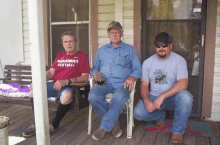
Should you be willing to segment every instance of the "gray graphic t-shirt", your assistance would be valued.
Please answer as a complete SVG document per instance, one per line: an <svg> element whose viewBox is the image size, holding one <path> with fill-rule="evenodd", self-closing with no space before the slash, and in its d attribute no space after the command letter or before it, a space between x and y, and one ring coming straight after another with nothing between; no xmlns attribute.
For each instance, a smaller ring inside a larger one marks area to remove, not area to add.
<svg viewBox="0 0 220 145"><path fill-rule="evenodd" d="M188 78L187 64L186 63L185 59L181 56L173 52L171 52L170 57L165 60L160 60L157 58L157 54L155 54L149 58L144 61L142 68L142 81L150 81L150 94L156 96L158 96L164 92L168 90L180 79L184 78Z"/></svg>

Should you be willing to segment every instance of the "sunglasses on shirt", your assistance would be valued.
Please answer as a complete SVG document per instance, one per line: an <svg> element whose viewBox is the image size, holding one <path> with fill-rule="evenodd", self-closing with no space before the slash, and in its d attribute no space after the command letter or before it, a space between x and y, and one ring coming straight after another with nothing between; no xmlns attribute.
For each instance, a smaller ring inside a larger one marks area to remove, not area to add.
<svg viewBox="0 0 220 145"><path fill-rule="evenodd" d="M162 46L164 48L168 46L168 44L156 44L156 47L159 48Z"/></svg>

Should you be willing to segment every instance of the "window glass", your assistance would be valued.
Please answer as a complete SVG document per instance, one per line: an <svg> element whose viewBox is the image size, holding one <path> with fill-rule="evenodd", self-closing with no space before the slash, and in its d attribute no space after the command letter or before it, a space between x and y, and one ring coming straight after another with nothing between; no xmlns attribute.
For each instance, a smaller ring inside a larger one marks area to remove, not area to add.
<svg viewBox="0 0 220 145"><path fill-rule="evenodd" d="M60 22L77 21L89 21L89 0L52 0L51 3L51 21L54 22Z"/></svg>
<svg viewBox="0 0 220 145"><path fill-rule="evenodd" d="M148 0L147 2L148 4L146 5L147 9L147 20L159 20L178 19L201 19L201 14L202 0Z"/></svg>

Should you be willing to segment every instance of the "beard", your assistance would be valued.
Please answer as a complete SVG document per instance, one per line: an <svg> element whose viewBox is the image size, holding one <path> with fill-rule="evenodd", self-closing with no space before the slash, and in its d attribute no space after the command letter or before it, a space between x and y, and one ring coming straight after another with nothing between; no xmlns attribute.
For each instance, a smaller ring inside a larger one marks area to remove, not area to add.
<svg viewBox="0 0 220 145"><path fill-rule="evenodd" d="M165 58L166 57L166 53L164 55L160 55L160 52L164 52L166 51L160 51L156 54L161 58Z"/></svg>

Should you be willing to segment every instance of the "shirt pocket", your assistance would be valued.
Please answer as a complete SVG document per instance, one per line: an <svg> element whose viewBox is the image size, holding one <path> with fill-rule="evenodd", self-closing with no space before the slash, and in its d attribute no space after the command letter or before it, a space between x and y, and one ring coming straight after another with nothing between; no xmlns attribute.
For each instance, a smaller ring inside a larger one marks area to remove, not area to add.
<svg viewBox="0 0 220 145"><path fill-rule="evenodd" d="M120 57L119 55L118 63L116 64L123 66L127 65L128 63L129 65L130 60L129 62L128 55L121 55Z"/></svg>

